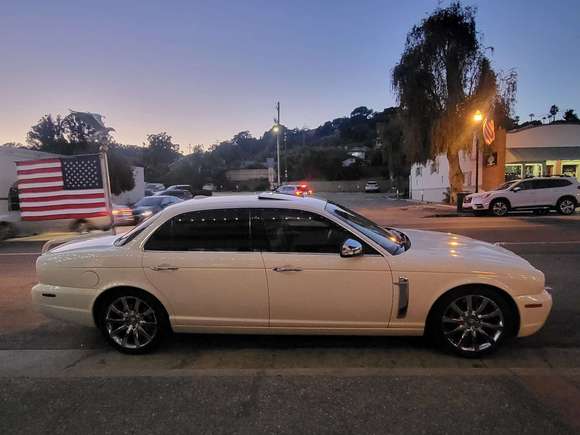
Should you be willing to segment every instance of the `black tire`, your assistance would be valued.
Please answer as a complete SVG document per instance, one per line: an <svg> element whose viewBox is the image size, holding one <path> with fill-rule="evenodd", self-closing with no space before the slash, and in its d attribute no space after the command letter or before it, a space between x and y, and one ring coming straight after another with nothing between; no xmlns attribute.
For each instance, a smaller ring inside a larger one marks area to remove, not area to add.
<svg viewBox="0 0 580 435"><path fill-rule="evenodd" d="M1 224L0 222L0 241L7 239L14 236L15 232L14 228L11 223L6 222L2 222Z"/></svg>
<svg viewBox="0 0 580 435"><path fill-rule="evenodd" d="M156 348L162 340L170 331L169 319L166 311L158 300L145 292L134 289L122 289L107 296L100 302L96 315L96 324L109 344L122 353L133 354L142 354L150 352Z"/></svg>
<svg viewBox="0 0 580 435"><path fill-rule="evenodd" d="M77 220L71 224L70 229L75 232L82 233L86 233L91 231L95 229L95 228L96 227L86 220L80 219L81 220Z"/></svg>
<svg viewBox="0 0 580 435"><path fill-rule="evenodd" d="M570 215L574 214L577 204L574 198L568 197L563 197L558 200L556 208L558 213L562 215Z"/></svg>
<svg viewBox="0 0 580 435"><path fill-rule="evenodd" d="M515 335L517 323L517 315L505 297L493 289L482 287L468 287L450 291L438 300L429 316L429 322L426 333L439 345L457 355L468 358L479 358L494 352L499 348L504 341ZM471 299L471 311L467 310L468 299ZM494 314L497 310L500 314Z"/></svg>
<svg viewBox="0 0 580 435"><path fill-rule="evenodd" d="M502 217L507 216L508 213L510 209L510 205L509 204L506 200L502 199L495 199L490 205L489 210L492 215L498 217Z"/></svg>

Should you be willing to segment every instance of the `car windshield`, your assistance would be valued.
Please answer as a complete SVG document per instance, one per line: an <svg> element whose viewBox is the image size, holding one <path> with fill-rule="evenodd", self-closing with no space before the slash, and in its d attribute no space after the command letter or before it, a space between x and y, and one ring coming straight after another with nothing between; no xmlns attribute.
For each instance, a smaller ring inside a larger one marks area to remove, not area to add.
<svg viewBox="0 0 580 435"><path fill-rule="evenodd" d="M158 196L154 197L146 197L142 199L135 204L136 207L151 206L156 206L160 204L160 202L165 198Z"/></svg>
<svg viewBox="0 0 580 435"><path fill-rule="evenodd" d="M132 240L140 234L160 217L161 214L157 214L144 221L131 230L125 233L115 240L114 243L115 246L123 246Z"/></svg>
<svg viewBox="0 0 580 435"><path fill-rule="evenodd" d="M511 181L504 183L496 188L495 190L506 190L514 184L517 180L513 181Z"/></svg>
<svg viewBox="0 0 580 435"><path fill-rule="evenodd" d="M410 240L404 233L390 228L389 229L381 227L375 223L361 215L345 207L329 201L325 209L349 225L355 228L378 244L386 250L392 255L397 255L402 253L410 248Z"/></svg>

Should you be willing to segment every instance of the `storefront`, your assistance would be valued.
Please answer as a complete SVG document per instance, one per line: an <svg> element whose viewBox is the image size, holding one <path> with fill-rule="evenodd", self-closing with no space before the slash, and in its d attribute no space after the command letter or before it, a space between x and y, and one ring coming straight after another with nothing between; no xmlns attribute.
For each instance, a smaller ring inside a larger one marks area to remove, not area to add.
<svg viewBox="0 0 580 435"><path fill-rule="evenodd" d="M516 130L508 132L506 139L505 180L509 180L532 177L562 175L572 177L580 180L580 124L551 124Z"/></svg>

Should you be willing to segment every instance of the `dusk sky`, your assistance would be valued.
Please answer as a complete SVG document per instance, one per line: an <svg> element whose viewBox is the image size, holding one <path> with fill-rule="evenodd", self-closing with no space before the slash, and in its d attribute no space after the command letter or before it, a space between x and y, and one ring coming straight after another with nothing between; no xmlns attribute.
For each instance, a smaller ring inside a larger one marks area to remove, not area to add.
<svg viewBox="0 0 580 435"><path fill-rule="evenodd" d="M444 1L334 1L330 0L290 1L91 1L2 1L0 20L0 143L12 141L25 143L26 131L45 114L67 114L69 109L97 112L105 115L106 124L116 129L115 139L121 143L142 145L147 134L167 131L179 144L212 144L245 129L258 136L273 124L275 101L281 100L283 123L289 127L315 127L327 120L346 115L356 106L365 105L377 111L396 104L390 82L390 73L400 56L408 30ZM478 6L477 24L486 44L495 48L492 58L495 69L515 68L519 75L517 113L524 120L531 111L541 118L552 104L580 111L580 1L543 1L468 1L463 3Z"/></svg>

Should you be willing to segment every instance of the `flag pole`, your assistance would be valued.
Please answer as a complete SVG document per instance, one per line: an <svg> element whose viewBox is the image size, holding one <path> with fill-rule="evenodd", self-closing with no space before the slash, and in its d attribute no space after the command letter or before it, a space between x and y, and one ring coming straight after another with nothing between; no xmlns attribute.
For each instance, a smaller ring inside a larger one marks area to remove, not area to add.
<svg viewBox="0 0 580 435"><path fill-rule="evenodd" d="M101 166L103 174L103 183L106 196L106 205L108 214L110 218L111 224L111 228L113 235L116 235L115 222L114 223L113 209L111 199L111 188L109 171L108 164L108 155L107 157L108 146L106 143L102 143L99 148L100 154Z"/></svg>

